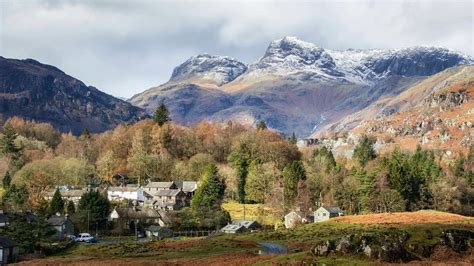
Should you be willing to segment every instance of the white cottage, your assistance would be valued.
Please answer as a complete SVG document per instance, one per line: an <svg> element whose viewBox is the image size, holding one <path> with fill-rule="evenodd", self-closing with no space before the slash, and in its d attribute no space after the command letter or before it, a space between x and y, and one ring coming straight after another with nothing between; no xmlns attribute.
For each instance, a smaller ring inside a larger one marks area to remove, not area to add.
<svg viewBox="0 0 474 266"><path fill-rule="evenodd" d="M332 207L328 206L322 206L314 212L314 222L320 222L329 220L330 218L342 216L344 215L344 213L339 207L333 206Z"/></svg>
<svg viewBox="0 0 474 266"><path fill-rule="evenodd" d="M130 186L121 186L119 187L109 187L107 190L108 199L111 201L130 200L139 202L143 202L147 200L151 200L153 197L144 191L143 188L136 187Z"/></svg>

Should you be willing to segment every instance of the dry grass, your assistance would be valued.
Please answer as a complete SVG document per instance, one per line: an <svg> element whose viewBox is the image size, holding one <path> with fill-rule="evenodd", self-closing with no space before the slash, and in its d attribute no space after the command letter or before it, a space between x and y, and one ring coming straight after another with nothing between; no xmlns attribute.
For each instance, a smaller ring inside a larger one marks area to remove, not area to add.
<svg viewBox="0 0 474 266"><path fill-rule="evenodd" d="M272 225L281 218L273 216L274 211L269 207L262 204L241 204L232 200L231 202L223 203L222 208L229 212L232 220L244 220L244 205L245 207L245 220L255 220L262 224L268 225Z"/></svg>
<svg viewBox="0 0 474 266"><path fill-rule="evenodd" d="M17 265L94 265L115 265L113 266L122 265L251 265L261 260L268 259L276 256L274 255L259 255L251 253L242 253L238 254L229 254L199 258L193 258L173 259L161 260L142 258L122 258L118 259L114 258L98 258L86 257L64 258L39 259L35 260L21 262Z"/></svg>
<svg viewBox="0 0 474 266"><path fill-rule="evenodd" d="M474 218L460 215L442 212L434 211L419 211L417 212L405 212L389 213L375 214L359 215L347 216L335 218L332 220L339 222L345 222L355 224L416 224L439 223L445 223L474 222Z"/></svg>

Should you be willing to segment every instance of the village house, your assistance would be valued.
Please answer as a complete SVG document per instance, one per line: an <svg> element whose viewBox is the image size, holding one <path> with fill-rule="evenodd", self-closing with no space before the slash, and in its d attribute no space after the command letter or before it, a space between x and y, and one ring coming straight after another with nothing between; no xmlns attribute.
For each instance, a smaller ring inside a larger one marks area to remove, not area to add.
<svg viewBox="0 0 474 266"><path fill-rule="evenodd" d="M143 202L147 200L151 200L153 197L148 193L144 191L144 189L136 186L132 186L128 185L130 186L108 187L107 190L107 196L110 201L115 201L128 200L138 202Z"/></svg>
<svg viewBox="0 0 474 266"><path fill-rule="evenodd" d="M144 191L145 191L150 194L155 193L158 191L163 190L167 190L178 189L178 188L174 182L172 181L168 182L150 182L144 186Z"/></svg>
<svg viewBox="0 0 474 266"><path fill-rule="evenodd" d="M261 228L261 226L257 221L253 220L236 220L222 228L221 231L225 233L241 233L241 232L257 230Z"/></svg>
<svg viewBox="0 0 474 266"><path fill-rule="evenodd" d="M83 194L87 192L85 189L70 189L64 188L66 189L60 189L61 198L66 202L71 201L73 201L76 206L79 202ZM47 201L51 201L54 195L56 190L49 190L46 194L45 198Z"/></svg>
<svg viewBox="0 0 474 266"><path fill-rule="evenodd" d="M312 213L305 213L299 210L294 210L284 216L284 222L285 228L293 228L297 226L297 225L309 223L313 222L314 217L313 219Z"/></svg>
<svg viewBox="0 0 474 266"><path fill-rule="evenodd" d="M314 222L320 222L329 220L330 218L342 216L344 215L344 213L339 207L333 206L332 207L328 206L322 206L314 212Z"/></svg>
<svg viewBox="0 0 474 266"><path fill-rule="evenodd" d="M113 221L116 225L117 229L121 232L125 230L135 230L135 226L139 226L141 228L148 225L158 225L162 227L168 226L170 222L169 218L166 213L153 209L149 208L133 207L127 208L116 208L110 213L109 217L109 221Z"/></svg>
<svg viewBox="0 0 474 266"><path fill-rule="evenodd" d="M7 215L2 211L4 210L0 210L0 227L3 227L8 226L9 220L8 215Z"/></svg>
<svg viewBox="0 0 474 266"><path fill-rule="evenodd" d="M181 189L173 189L169 190L159 190L153 193L153 207L160 210L178 210L184 207L189 205L186 195Z"/></svg>
<svg viewBox="0 0 474 266"><path fill-rule="evenodd" d="M0 265L4 265L9 263L13 263L17 262L19 253L18 245L14 241L7 237L1 236L0 237Z"/></svg>
<svg viewBox="0 0 474 266"><path fill-rule="evenodd" d="M198 186L198 182L196 181L174 181L172 182L176 185L177 189L181 189L186 194L187 198L191 199L193 197Z"/></svg>
<svg viewBox="0 0 474 266"><path fill-rule="evenodd" d="M70 219L69 219L67 215L66 216L62 216L58 214L51 216L47 221L47 223L48 227L53 228L55 231L54 237L58 238L62 238L72 236L74 235L74 226Z"/></svg>

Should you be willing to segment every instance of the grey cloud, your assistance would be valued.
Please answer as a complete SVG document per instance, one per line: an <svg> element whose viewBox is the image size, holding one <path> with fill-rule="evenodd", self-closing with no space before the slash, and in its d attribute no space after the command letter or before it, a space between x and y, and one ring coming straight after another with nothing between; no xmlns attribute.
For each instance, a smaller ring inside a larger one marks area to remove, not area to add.
<svg viewBox="0 0 474 266"><path fill-rule="evenodd" d="M473 56L473 3L469 1L347 1L340 2L322 1L305 2L289 1L161 1L55 0L41 1L0 1L0 56L19 58L34 58L40 61L57 66L71 75L114 95L127 97L168 80L173 68L195 54L205 52L212 54L228 55L249 63L261 57L270 41L288 35L312 42L322 47L336 49L359 48L392 48L419 45L444 46Z"/></svg>

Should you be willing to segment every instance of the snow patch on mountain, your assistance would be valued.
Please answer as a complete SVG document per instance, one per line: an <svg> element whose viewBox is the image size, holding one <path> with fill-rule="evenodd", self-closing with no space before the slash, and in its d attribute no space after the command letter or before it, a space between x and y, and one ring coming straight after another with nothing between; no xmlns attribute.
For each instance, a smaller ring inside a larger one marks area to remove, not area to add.
<svg viewBox="0 0 474 266"><path fill-rule="evenodd" d="M462 64L470 64L474 63L472 58L445 48L429 47L417 47L398 49L382 49L358 50L350 49L342 51L321 48L311 43L302 41L294 37L285 37L271 42L264 56L256 62L250 65L245 75L254 76L269 74L282 76L295 75L304 80L345 80L353 83L366 84L372 84L390 75L411 76L425 76L433 74L455 65Z"/></svg>
<svg viewBox="0 0 474 266"><path fill-rule="evenodd" d="M179 66L175 68L170 79L173 82L194 79L198 79L213 83L220 86L233 80L247 70L247 66L241 62L233 58L225 56L215 56L207 54L200 54L192 57Z"/></svg>

